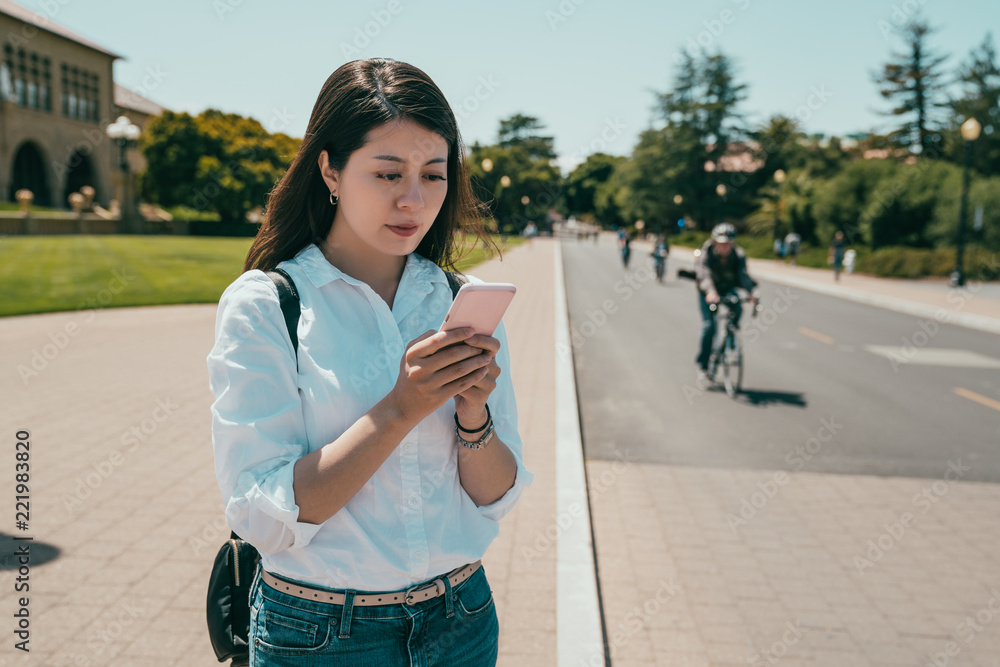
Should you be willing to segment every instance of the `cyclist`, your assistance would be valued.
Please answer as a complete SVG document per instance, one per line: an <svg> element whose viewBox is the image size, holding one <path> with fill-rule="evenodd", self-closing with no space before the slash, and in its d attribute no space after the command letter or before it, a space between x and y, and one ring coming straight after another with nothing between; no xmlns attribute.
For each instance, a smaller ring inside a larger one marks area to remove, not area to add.
<svg viewBox="0 0 1000 667"><path fill-rule="evenodd" d="M665 234L659 234L654 243L654 249L651 254L654 261L656 275L657 279L660 283L664 283L664 278L666 262L669 251L669 246Z"/></svg>
<svg viewBox="0 0 1000 667"><path fill-rule="evenodd" d="M619 239L619 247L624 267L627 269L629 263L631 252L631 238L627 232L620 232Z"/></svg>
<svg viewBox="0 0 1000 667"><path fill-rule="evenodd" d="M711 237L702 247L695 263L695 270L699 293L699 300L703 322L701 334L699 353L696 360L701 376L706 374L716 333L716 323L715 312L710 309L710 305L719 303L722 297L735 293L737 288L742 288L749 292L754 306L758 303L757 283L748 275L746 265L746 256L743 250L734 244L736 233L734 226L728 223L720 223L713 228ZM740 302L733 305L737 312L737 323L741 315Z"/></svg>

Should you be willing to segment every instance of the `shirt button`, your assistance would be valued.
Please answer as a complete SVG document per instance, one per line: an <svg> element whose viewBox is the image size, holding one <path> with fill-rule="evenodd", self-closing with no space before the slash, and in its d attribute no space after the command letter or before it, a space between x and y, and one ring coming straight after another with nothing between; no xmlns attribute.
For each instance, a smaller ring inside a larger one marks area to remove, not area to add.
<svg viewBox="0 0 1000 667"><path fill-rule="evenodd" d="M412 441L410 442L406 442L403 447L403 450L408 453L412 453L414 451L415 447L414 443Z"/></svg>
<svg viewBox="0 0 1000 667"><path fill-rule="evenodd" d="M422 550L418 550L416 551L415 551L413 556L415 560L420 561L424 560L426 556L425 552Z"/></svg>

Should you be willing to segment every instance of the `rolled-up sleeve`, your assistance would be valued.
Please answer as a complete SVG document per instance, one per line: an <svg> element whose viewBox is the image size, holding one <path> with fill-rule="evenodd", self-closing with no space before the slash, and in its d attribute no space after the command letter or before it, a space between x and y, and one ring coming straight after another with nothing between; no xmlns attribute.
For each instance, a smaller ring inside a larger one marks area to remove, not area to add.
<svg viewBox="0 0 1000 667"><path fill-rule="evenodd" d="M309 451L300 395L298 390L296 357L287 333L275 286L263 272L255 270L244 273L226 289L219 302L214 346L207 358L210 388L215 398L212 407L212 435L216 472L229 527L264 554L302 548L310 542L322 526L298 521L299 509L295 502L293 487L294 463Z"/></svg>
<svg viewBox="0 0 1000 667"><path fill-rule="evenodd" d="M532 482L534 475L525 468L523 454L523 443L519 432L517 408L510 368L510 356L504 323L502 321L494 335L501 344L496 360L501 372L497 379L497 385L488 402L497 434L510 450L516 460L517 468L514 484L503 496L491 504L477 507L481 514L486 518L498 521L509 513L523 492Z"/></svg>

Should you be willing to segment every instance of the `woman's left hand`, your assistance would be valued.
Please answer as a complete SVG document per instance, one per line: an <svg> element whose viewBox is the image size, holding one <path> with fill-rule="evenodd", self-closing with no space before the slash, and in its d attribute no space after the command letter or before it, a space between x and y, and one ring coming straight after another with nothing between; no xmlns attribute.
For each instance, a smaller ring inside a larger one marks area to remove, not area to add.
<svg viewBox="0 0 1000 667"><path fill-rule="evenodd" d="M470 427L477 425L486 421L486 404L492 392L496 387L496 381L501 371L495 357L500 348L500 341L494 337L478 334L462 343L484 350L493 357L487 367L487 372L481 380L465 391L455 396L456 411L460 422L463 426Z"/></svg>

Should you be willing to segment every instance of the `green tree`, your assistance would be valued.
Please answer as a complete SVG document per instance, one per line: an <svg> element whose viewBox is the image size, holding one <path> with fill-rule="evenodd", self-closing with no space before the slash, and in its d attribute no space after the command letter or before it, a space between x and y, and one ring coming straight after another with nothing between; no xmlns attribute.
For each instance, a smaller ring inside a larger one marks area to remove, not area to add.
<svg viewBox="0 0 1000 667"><path fill-rule="evenodd" d="M843 230L850 242L867 244L873 249L890 246L929 247L933 245L933 226L940 213L940 202L958 169L947 162L923 158L912 164L903 164L891 159L863 160L851 163L836 176L823 184L817 193L815 209L819 238L828 240L835 230ZM954 229L954 220L949 225Z"/></svg>
<svg viewBox="0 0 1000 667"><path fill-rule="evenodd" d="M717 163L726 152L730 144L743 138L747 135L738 106L746 97L747 86L736 81L732 61L723 54L705 55L697 59L685 51L682 55L678 70L675 76L672 90L658 95L659 115L668 125L685 134L690 133L703 145L705 159Z"/></svg>
<svg viewBox="0 0 1000 667"><path fill-rule="evenodd" d="M653 129L642 132L630 159L621 166L620 186L614 194L614 200L624 221L629 224L641 219L646 223L649 232L658 232L666 228L668 222L677 218L670 213L678 208L671 200L678 193L677 186L682 180L687 166L671 152L672 140L672 129L668 127L658 130Z"/></svg>
<svg viewBox="0 0 1000 667"><path fill-rule="evenodd" d="M196 178L198 160L202 155L218 153L220 146L200 130L198 121L188 113L176 113L168 110L159 116L152 118L140 137L139 148L147 162L147 167L139 176L139 193L143 199L163 206L190 205Z"/></svg>
<svg viewBox="0 0 1000 667"><path fill-rule="evenodd" d="M598 223L605 228L621 227L627 224L622 209L622 203L627 201L627 189L624 178L624 171L630 162L627 158L617 157L615 167L608 180L598 185L594 194L594 214Z"/></svg>
<svg viewBox="0 0 1000 667"><path fill-rule="evenodd" d="M987 34L982 43L970 53L968 60L960 65L957 75L957 81L960 87L959 96L952 99L950 105L954 115L947 136L948 152L951 159L961 165L964 161L964 144L958 128L969 117L975 117L982 126L982 131L974 146L972 166L984 175L1000 175L1000 67L991 34Z"/></svg>
<svg viewBox="0 0 1000 667"><path fill-rule="evenodd" d="M880 183L896 173L898 166L894 160L859 160L850 164L833 178L820 184L815 194L815 213L821 224L817 234L822 238L828 238L835 230L843 231L849 244L872 245L872 218L881 214L881 210L869 205Z"/></svg>
<svg viewBox="0 0 1000 667"><path fill-rule="evenodd" d="M149 165L141 180L142 197L164 206L182 205L201 210L217 211L223 221L241 221L250 209L264 205L266 196L281 177L296 153L300 142L286 135L269 133L254 119L210 109L196 116L167 112L152 120L139 145Z"/></svg>
<svg viewBox="0 0 1000 667"><path fill-rule="evenodd" d="M773 238L781 238L791 231L799 233L805 243L823 243L827 235L833 236L828 230L821 227L815 213L817 191L826 181L812 176L808 169L799 169L786 172L785 183L779 186L773 182L760 190L761 197L758 209L747 218L748 231L752 235Z"/></svg>
<svg viewBox="0 0 1000 667"><path fill-rule="evenodd" d="M503 148L519 147L524 149L531 160L552 160L556 157L553 137L538 134L546 128L537 117L520 114L516 114L506 119L501 119L498 135L498 145Z"/></svg>
<svg viewBox="0 0 1000 667"><path fill-rule="evenodd" d="M927 41L933 30L928 23L918 18L907 23L901 29L906 48L906 52L892 52L890 61L883 66L881 72L873 73L872 77L883 97L895 106L884 115L901 117L902 125L889 134L897 145L904 146L918 144L924 154L931 155L930 150L939 151L938 110L944 106L942 99L943 83L942 65L948 56L938 56L930 50Z"/></svg>
<svg viewBox="0 0 1000 667"><path fill-rule="evenodd" d="M755 157L764 163L764 172L769 179L778 169L787 171L804 167L808 158L807 151L804 146L805 136L798 121L787 116L777 114L770 117L767 122L749 133L755 145L754 152Z"/></svg>
<svg viewBox="0 0 1000 667"><path fill-rule="evenodd" d="M590 155L567 176L564 183L564 200L567 213L574 215L596 215L596 207L595 198L600 187L610 180L617 166L625 161L624 157L610 155L603 153L595 153Z"/></svg>
<svg viewBox="0 0 1000 667"><path fill-rule="evenodd" d="M850 158L850 153L843 147L842 140L838 137L834 136L829 138L813 139L806 139L804 146L806 158L803 167L811 177L830 178L837 174Z"/></svg>
<svg viewBox="0 0 1000 667"><path fill-rule="evenodd" d="M544 229L548 224L548 208L555 206L562 196L562 177L552 161L555 156L552 138L538 134L545 126L535 117L518 114L500 122L497 145L484 146L476 143L470 149L470 170L475 190L499 225L500 231L507 233L520 233L530 220Z"/></svg>
<svg viewBox="0 0 1000 667"><path fill-rule="evenodd" d="M697 57L683 51L670 91L657 94L657 114L666 127L643 132L629 163L622 168L623 187L617 195L624 217L633 220L640 217L648 223L670 225L680 216L694 220L706 227L729 214L740 218L748 207L750 189L745 187L747 179L745 174L723 172L719 167L721 159L735 143L744 139L746 134L738 107L746 95L746 86L736 81L732 62L722 53ZM726 185L727 195L723 200L715 193L718 184ZM679 205L673 200L679 194L683 203Z"/></svg>

